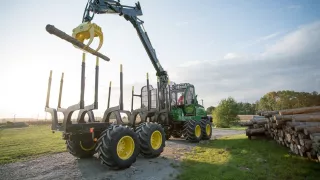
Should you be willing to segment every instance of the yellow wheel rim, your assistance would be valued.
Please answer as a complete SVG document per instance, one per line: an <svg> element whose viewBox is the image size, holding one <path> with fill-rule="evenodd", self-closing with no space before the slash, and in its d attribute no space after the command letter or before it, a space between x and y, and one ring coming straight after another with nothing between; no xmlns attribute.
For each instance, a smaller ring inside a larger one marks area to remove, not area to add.
<svg viewBox="0 0 320 180"><path fill-rule="evenodd" d="M132 137L128 136L124 136L118 141L117 148L117 154L120 159L124 160L129 159L132 155L134 151L135 147L134 141Z"/></svg>
<svg viewBox="0 0 320 180"><path fill-rule="evenodd" d="M195 132L196 137L200 137L201 133L201 129L200 125L196 125Z"/></svg>
<svg viewBox="0 0 320 180"><path fill-rule="evenodd" d="M155 150L159 149L162 144L162 133L161 135L160 131L156 130L158 131L154 131L151 136L150 141L152 148Z"/></svg>
<svg viewBox="0 0 320 180"><path fill-rule="evenodd" d="M95 145L95 142L92 147L86 148L83 146L82 141L80 141L80 146L82 150L86 151L90 151L94 149Z"/></svg>
<svg viewBox="0 0 320 180"><path fill-rule="evenodd" d="M209 136L211 132L210 124L207 124L206 127L206 134Z"/></svg>

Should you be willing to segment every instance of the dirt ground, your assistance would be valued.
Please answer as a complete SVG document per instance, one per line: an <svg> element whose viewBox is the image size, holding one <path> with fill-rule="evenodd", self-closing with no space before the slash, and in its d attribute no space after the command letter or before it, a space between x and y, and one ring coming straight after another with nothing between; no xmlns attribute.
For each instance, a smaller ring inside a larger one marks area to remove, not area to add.
<svg viewBox="0 0 320 180"><path fill-rule="evenodd" d="M146 159L139 156L136 162L129 168L124 170L116 171L108 169L106 166L100 164L100 163L96 158L88 159L77 159L68 153L60 153L42 157L24 162L18 162L0 166L0 180L40 180L44 179L49 180L57 179L61 180L65 179L72 180L70 179L97 180L167 180L174 179L179 172L179 168L180 159L184 153L190 150L198 144L193 143L189 143L182 139L171 139L166 142L166 147L164 152L159 158L153 159ZM232 130L214 129L212 139L216 139L222 136L245 133L243 130Z"/></svg>

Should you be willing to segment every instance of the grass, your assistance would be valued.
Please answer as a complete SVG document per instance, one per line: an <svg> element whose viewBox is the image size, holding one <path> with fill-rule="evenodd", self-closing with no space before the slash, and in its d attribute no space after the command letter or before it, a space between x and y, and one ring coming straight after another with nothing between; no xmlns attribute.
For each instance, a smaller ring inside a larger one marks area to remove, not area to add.
<svg viewBox="0 0 320 180"><path fill-rule="evenodd" d="M247 129L247 127L238 125L233 125L235 126L230 126L229 128L225 128L213 127L216 128L228 130L243 130Z"/></svg>
<svg viewBox="0 0 320 180"><path fill-rule="evenodd" d="M311 180L319 179L320 175L320 163L312 162L299 156L289 155L288 149L275 143L273 140L259 139L249 141L245 135L234 135L211 141L207 144L202 144L198 147L195 147L193 152L188 153L181 164L182 172L177 178L181 180L216 180L227 179L246 180L250 179L261 180L301 180Z"/></svg>
<svg viewBox="0 0 320 180"><path fill-rule="evenodd" d="M301 180L299 179L308 180L319 179L320 173L320 164L298 156L288 154L288 149L275 143L273 140L258 139L249 141L245 135L234 135L211 141L207 144L201 144L193 149L195 150L187 154L180 167L183 172L177 177L181 180L216 180L227 179L246 180L251 179L260 180L279 180ZM46 154L61 152L66 151L64 142L61 138L61 133L52 134L50 130L50 125L31 125L26 128L16 128L0 129L0 164L26 160Z"/></svg>
<svg viewBox="0 0 320 180"><path fill-rule="evenodd" d="M244 130L248 128L244 126L231 126L228 128L224 128L222 129L231 130Z"/></svg>
<svg viewBox="0 0 320 180"><path fill-rule="evenodd" d="M62 139L61 133L52 133L49 125L30 125L29 127L23 128L16 128L0 129L0 164L3 164L13 162L26 160L35 157L42 155L47 154L66 151L65 143Z"/></svg>

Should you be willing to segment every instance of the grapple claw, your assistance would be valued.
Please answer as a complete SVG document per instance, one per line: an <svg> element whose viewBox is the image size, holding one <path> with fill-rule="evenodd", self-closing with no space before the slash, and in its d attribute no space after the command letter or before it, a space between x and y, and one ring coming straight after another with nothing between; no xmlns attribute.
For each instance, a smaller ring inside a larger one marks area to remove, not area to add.
<svg viewBox="0 0 320 180"><path fill-rule="evenodd" d="M99 51L103 44L103 33L101 29L97 24L89 22L86 22L79 25L79 26L73 29L73 33L72 36L79 41L83 43L85 42L83 41L89 39L88 43L87 43L85 48L81 50L84 50L84 52L86 48L89 47L95 37L98 37L99 39L99 44L96 50L97 51ZM74 46L77 48L80 48L76 46Z"/></svg>

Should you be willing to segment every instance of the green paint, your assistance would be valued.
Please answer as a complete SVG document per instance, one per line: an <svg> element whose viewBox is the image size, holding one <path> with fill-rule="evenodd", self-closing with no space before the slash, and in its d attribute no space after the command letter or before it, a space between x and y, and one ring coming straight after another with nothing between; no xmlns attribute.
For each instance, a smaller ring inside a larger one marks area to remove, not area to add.
<svg viewBox="0 0 320 180"><path fill-rule="evenodd" d="M195 89L193 85L189 84L188 84L183 92L184 92L184 105L182 106L173 106L171 112L170 111L171 116L173 119L173 121L180 121L197 120L201 120L202 118L207 116L206 109L205 111L204 107L199 104L198 105L197 95L195 95ZM191 92L193 95L193 99L188 99L188 94Z"/></svg>
<svg viewBox="0 0 320 180"><path fill-rule="evenodd" d="M195 109L195 108L193 104L191 105L186 105L184 108L186 114L193 114Z"/></svg>

